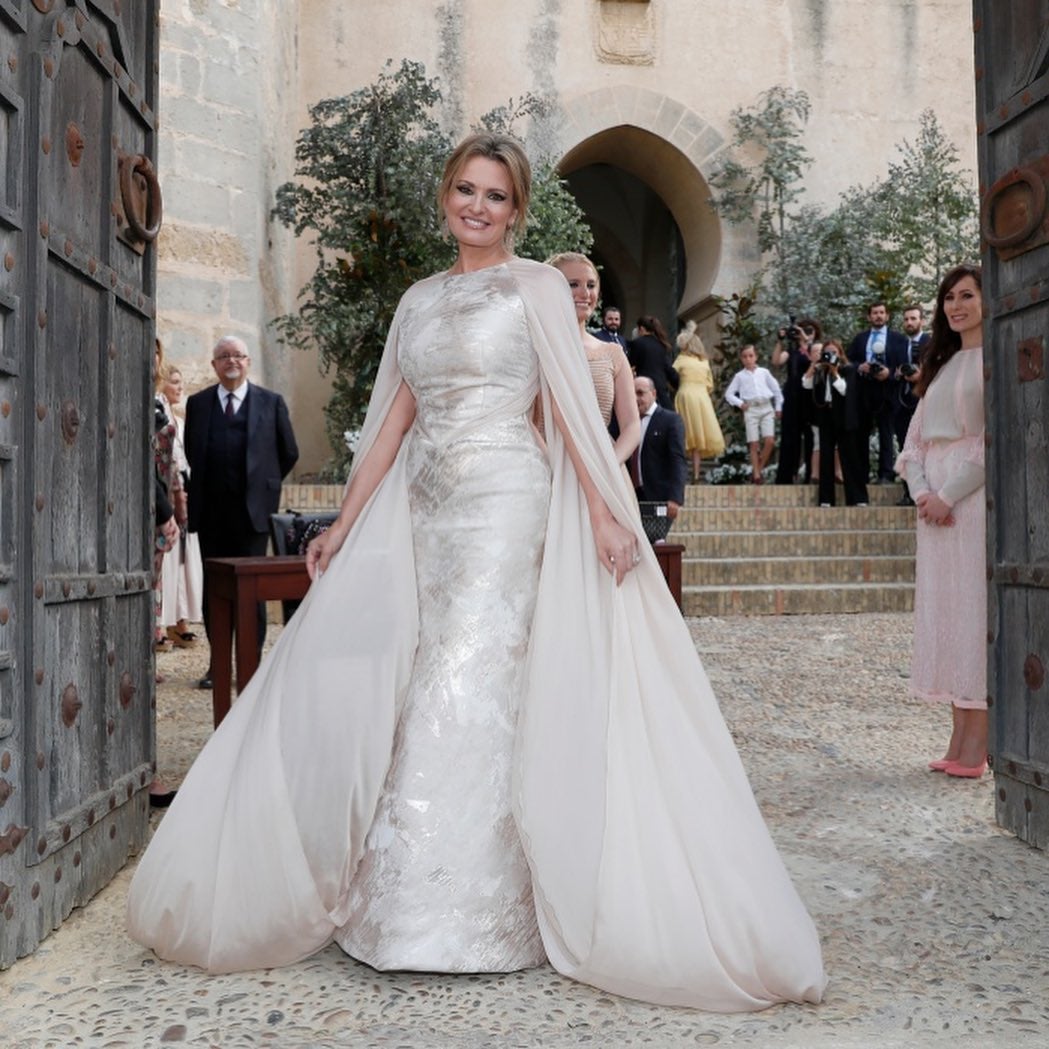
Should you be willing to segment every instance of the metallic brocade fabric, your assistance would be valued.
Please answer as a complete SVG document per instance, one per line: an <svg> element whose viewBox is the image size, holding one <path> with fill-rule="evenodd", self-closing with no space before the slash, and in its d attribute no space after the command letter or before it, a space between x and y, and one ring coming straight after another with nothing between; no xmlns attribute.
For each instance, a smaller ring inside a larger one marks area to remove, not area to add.
<svg viewBox="0 0 1049 1049"><path fill-rule="evenodd" d="M377 968L452 972L509 971L541 963L545 957L536 922L530 876L511 811L510 790L515 730L548 512L550 471L527 418L538 387L538 367L520 297L508 273L486 271L443 278L403 318L398 354L402 373L417 401L417 417L408 437L407 465L419 609L419 640L410 684L397 729L392 764L351 890L349 921L335 935L344 951Z"/></svg>

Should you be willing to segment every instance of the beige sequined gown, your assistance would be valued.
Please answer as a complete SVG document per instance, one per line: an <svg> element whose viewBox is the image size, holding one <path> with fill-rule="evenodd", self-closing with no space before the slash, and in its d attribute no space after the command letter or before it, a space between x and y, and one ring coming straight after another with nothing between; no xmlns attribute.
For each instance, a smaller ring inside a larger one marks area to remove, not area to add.
<svg viewBox="0 0 1049 1049"><path fill-rule="evenodd" d="M601 349L587 349L586 354L600 412L605 425L608 426L612 418L615 396L615 381L619 368L626 364L626 356L617 344L605 344Z"/></svg>

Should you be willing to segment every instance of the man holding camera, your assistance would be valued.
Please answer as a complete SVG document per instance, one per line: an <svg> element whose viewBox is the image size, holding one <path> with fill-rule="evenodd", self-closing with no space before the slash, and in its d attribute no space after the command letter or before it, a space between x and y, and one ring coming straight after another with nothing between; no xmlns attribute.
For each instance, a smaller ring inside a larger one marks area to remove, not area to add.
<svg viewBox="0 0 1049 1049"><path fill-rule="evenodd" d="M923 308L918 304L909 304L903 310L903 334L906 341L902 350L898 349L889 359L894 385L892 400L892 410L893 426L899 450L903 449L907 432L918 402L914 387L921 375L920 367L922 350L930 338L929 334L922 331L924 317ZM904 480L903 495L896 505L905 506L915 506Z"/></svg>
<svg viewBox="0 0 1049 1049"><path fill-rule="evenodd" d="M822 333L818 322L807 317L796 322L792 314L786 327L780 329L771 358L772 367L787 366L783 385L783 403L779 457L776 475L776 484L793 484L802 466L806 481L810 482L815 479L809 476L813 454L812 422L810 399L803 393L801 380L809 365L809 350L814 341L821 339Z"/></svg>
<svg viewBox="0 0 1049 1049"><path fill-rule="evenodd" d="M885 301L875 301L867 308L870 328L857 334L850 344L847 355L849 361L856 369L859 387L860 440L865 443L871 431L877 426L879 447L876 484L890 484L895 482L893 437L893 404L896 387L890 360L899 360L907 355L907 340L902 334L889 329L889 311Z"/></svg>

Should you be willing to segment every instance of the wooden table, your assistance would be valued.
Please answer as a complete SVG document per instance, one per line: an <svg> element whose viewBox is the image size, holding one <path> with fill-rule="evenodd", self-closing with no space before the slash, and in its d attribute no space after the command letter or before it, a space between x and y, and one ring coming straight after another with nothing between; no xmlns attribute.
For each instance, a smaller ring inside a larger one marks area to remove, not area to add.
<svg viewBox="0 0 1049 1049"><path fill-rule="evenodd" d="M232 697L233 626L236 628L236 681L238 694L244 689L258 666L258 647L256 605L259 601L300 599L305 596L310 584L303 556L209 558L205 563L205 584L208 589L212 680L213 720L216 728L229 711ZM680 609L682 597L682 555L685 548L682 544L660 543L652 546L673 597Z"/></svg>
<svg viewBox="0 0 1049 1049"><path fill-rule="evenodd" d="M205 564L205 584L208 588L209 608L209 641L211 649L213 720L216 727L230 710L232 688L231 672L233 630L236 626L236 678L238 694L243 690L258 666L257 601L300 599L305 596L310 584L303 556L264 557L209 558Z"/></svg>
<svg viewBox="0 0 1049 1049"><path fill-rule="evenodd" d="M657 543L652 546L669 588L679 609L682 605L682 558L685 548L684 544L666 543Z"/></svg>

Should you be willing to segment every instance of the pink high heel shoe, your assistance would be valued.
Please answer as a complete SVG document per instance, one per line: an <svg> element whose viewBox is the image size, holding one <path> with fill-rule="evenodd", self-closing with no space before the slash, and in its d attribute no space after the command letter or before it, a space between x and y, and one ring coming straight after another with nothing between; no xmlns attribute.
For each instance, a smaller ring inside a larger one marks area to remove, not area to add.
<svg viewBox="0 0 1049 1049"><path fill-rule="evenodd" d="M961 765L956 762L949 763L944 770L948 776L963 778L977 779L982 777L987 769L987 764L985 760L984 762L977 766L971 767Z"/></svg>
<svg viewBox="0 0 1049 1049"><path fill-rule="evenodd" d="M935 772L944 772L950 764L955 764L951 759L940 759L928 762L928 768Z"/></svg>

